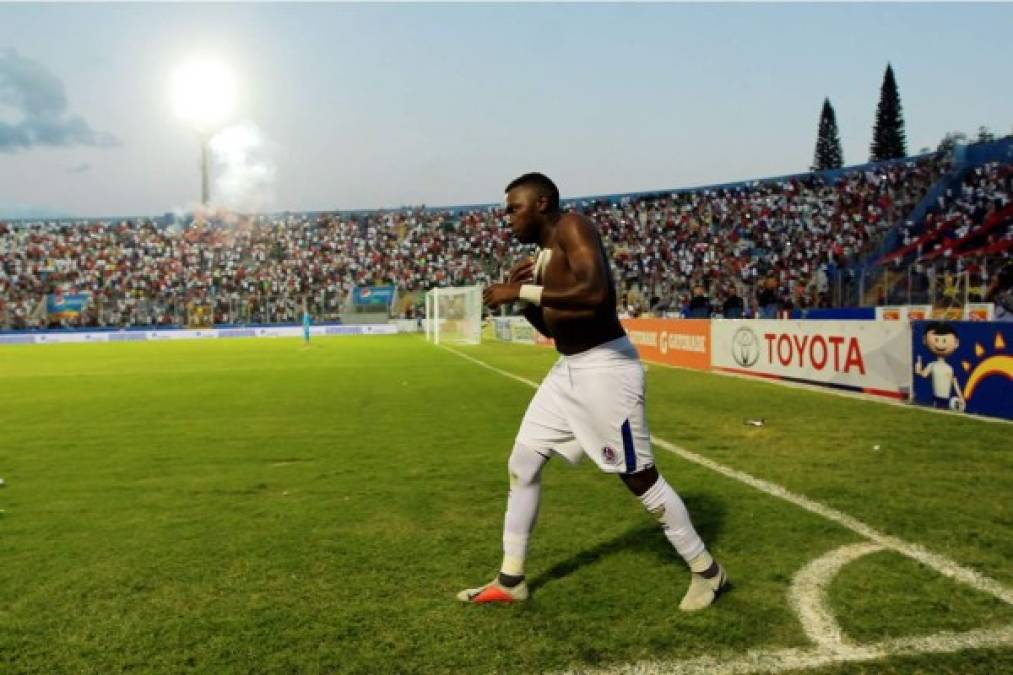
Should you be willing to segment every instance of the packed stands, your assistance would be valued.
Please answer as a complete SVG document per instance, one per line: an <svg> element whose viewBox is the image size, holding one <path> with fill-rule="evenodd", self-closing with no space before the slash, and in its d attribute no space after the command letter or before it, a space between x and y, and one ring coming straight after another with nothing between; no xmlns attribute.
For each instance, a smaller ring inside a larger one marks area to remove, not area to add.
<svg viewBox="0 0 1013 675"><path fill-rule="evenodd" d="M896 248L877 260L877 264L902 273L895 273L893 284L887 284L885 301L924 303L940 302L954 304L960 301L981 301L992 278L1003 266L1013 249L1013 163L993 161L969 167L938 195L919 222L907 222L900 228L901 236Z"/></svg>
<svg viewBox="0 0 1013 675"><path fill-rule="evenodd" d="M489 283L530 249L513 242L501 207L488 206L453 209L407 208L391 211L243 216L219 213L196 216L181 227L154 219L0 224L0 327L18 329L42 326L41 298L54 292L90 294L92 300L74 325L103 326L191 325L295 322L304 304L321 320L337 318L353 286L394 284L407 299L399 308L408 317L417 311L414 294L435 286ZM598 224L612 255L622 313L633 316L649 312L703 316L712 313L771 315L783 309L834 306L846 301L839 288L881 246L888 231L898 240L897 249L878 256L874 263L885 268L981 253L1009 255L1011 165L991 162L966 171L961 188L944 191L933 205L923 204L943 180L952 179L950 156L934 154L859 168L687 190L566 200L563 207L582 212ZM923 219L907 222L918 207L927 212Z"/></svg>

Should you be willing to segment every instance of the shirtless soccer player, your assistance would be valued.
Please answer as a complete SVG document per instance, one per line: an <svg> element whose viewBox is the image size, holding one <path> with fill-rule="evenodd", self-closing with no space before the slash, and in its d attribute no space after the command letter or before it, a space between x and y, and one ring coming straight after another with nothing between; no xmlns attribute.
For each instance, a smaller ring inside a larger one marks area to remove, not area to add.
<svg viewBox="0 0 1013 675"><path fill-rule="evenodd" d="M506 188L506 213L515 236L523 243L536 243L540 248L537 257L514 266L508 282L491 285L484 292L484 302L490 307L526 300L524 315L539 332L553 339L561 357L545 378L526 411L508 463L510 482L503 536L504 557L499 575L486 585L460 592L457 599L472 603L513 602L528 599L524 568L527 546L539 509L541 471L551 456L557 453L573 463L586 453L603 472L616 474L662 525L666 536L691 569L690 586L679 606L684 611L700 610L710 605L727 584L725 570L712 558L693 526L682 500L655 468L644 410L644 369L616 314L616 293L601 238L595 226L581 215L560 212L558 188L544 174L530 173L515 179Z"/></svg>

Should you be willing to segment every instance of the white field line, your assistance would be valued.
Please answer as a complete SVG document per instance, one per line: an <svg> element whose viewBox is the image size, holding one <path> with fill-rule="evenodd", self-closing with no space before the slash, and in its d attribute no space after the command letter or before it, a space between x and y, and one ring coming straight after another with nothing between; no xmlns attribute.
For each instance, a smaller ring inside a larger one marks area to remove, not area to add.
<svg viewBox="0 0 1013 675"><path fill-rule="evenodd" d="M941 555L933 553L920 546L880 532L868 525L842 512L790 491L781 486L720 464L656 436L652 435L651 440L653 444L694 463L750 486L766 494L777 497L834 522L886 548L893 550L924 564L945 576L960 581L1000 599L1009 604L1013 604L1013 592L998 582ZM495 367L460 351L441 345L439 346L477 365L534 388L539 387L536 382Z"/></svg>
<svg viewBox="0 0 1013 675"><path fill-rule="evenodd" d="M883 550L883 546L867 542L840 547L812 561L796 574L789 589L788 596L789 603L799 617L804 631L809 639L822 648L839 651L855 647L849 643L827 604L825 591L836 574L847 564L865 555Z"/></svg>
<svg viewBox="0 0 1013 675"><path fill-rule="evenodd" d="M538 383L523 377L495 367L460 351L443 345L436 345L443 349L484 368L488 369L501 375L532 387L537 389Z"/></svg>
<svg viewBox="0 0 1013 675"><path fill-rule="evenodd" d="M864 645L855 645L849 642L827 606L824 591L834 576L843 566L864 555L888 548L919 561L944 575L965 583L1013 604L1013 594L999 583L918 546L883 534L843 513L793 493L782 487L729 468L652 435L652 443L691 461L838 523L873 542L844 546L818 558L796 574L789 590L789 603L796 612L808 638L816 643L817 647L770 650L752 650L743 655L711 656L672 662L642 662L596 669L582 669L574 672L604 675L734 675L746 673L777 673L849 662L870 661L888 657L934 653L951 653L963 650L1013 646L1013 625L958 633L942 632L926 636L900 638ZM477 365L534 388L539 385L535 382L493 366L461 352L441 345L445 349Z"/></svg>
<svg viewBox="0 0 1013 675"><path fill-rule="evenodd" d="M1013 604L1013 592L995 580L963 566L941 555L932 552L919 545L882 533L868 525L842 512L798 494L792 492L777 484L757 478L749 474L730 468L652 435L652 443L701 466L748 485L762 492L779 498L836 523L875 543L918 561L945 576L964 583L976 589L994 596L1009 604Z"/></svg>
<svg viewBox="0 0 1013 675"><path fill-rule="evenodd" d="M1013 646L1013 624L996 628L980 629L961 633L943 632L923 637L899 638L842 649L830 649L822 647L763 650L751 650L743 654L730 654L725 657L708 656L672 662L650 661L601 668L572 670L565 672L592 675L737 675L749 673L776 673L828 666L848 662L864 662L890 657L951 653L969 649L1003 648Z"/></svg>

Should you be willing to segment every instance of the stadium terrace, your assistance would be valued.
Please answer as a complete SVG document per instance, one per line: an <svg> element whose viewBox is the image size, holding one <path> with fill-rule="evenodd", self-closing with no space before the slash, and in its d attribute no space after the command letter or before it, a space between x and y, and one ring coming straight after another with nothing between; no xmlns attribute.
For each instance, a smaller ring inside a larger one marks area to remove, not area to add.
<svg viewBox="0 0 1013 675"><path fill-rule="evenodd" d="M623 316L803 316L815 309L889 304L982 301L1010 253L1013 185L1012 140L1005 139L940 153L840 170L690 189L564 200L564 206L584 212L599 225L612 256ZM177 223L164 219L0 223L0 329L166 327L295 323L305 305L317 321L341 321L355 287L392 285L399 291L393 318L419 317L426 289L488 283L530 251L511 241L501 207L490 206L435 209L415 208L373 212L267 215L212 214ZM82 311L69 316L47 314L46 300L53 297L83 296Z"/></svg>

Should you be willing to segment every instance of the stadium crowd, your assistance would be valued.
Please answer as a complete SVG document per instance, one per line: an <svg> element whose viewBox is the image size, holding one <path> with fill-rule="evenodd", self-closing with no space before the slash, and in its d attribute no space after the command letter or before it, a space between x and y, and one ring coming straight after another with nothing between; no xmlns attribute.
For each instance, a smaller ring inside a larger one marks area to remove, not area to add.
<svg viewBox="0 0 1013 675"><path fill-rule="evenodd" d="M909 222L904 225L904 244L906 248L914 244L919 257L934 258L940 255L951 256L955 253L968 252L972 237L979 238L978 246L990 246L1009 239L1008 223L1013 192L1013 165L993 162L972 168L966 173L959 187L948 189L937 198L937 203L929 212L918 230L921 236L915 237L915 225Z"/></svg>
<svg viewBox="0 0 1013 675"><path fill-rule="evenodd" d="M906 221L901 227L901 240L898 247L884 256L879 262L897 270L910 270L914 301L924 301L935 277L941 287L939 295L945 300L957 301L961 290L959 280L964 277L968 300L975 302L985 299L987 289L1013 250L1013 164L992 162L973 168L965 173L959 185L949 188L939 195L920 223Z"/></svg>
<svg viewBox="0 0 1013 675"><path fill-rule="evenodd" d="M702 316L709 309L699 298L713 299L709 307L722 306L730 297L748 298L745 307L770 316L790 304L798 306L830 306L830 279L870 251L887 229L911 211L947 168L946 158L936 155L928 159L883 166L875 170L850 172L831 183L819 175L751 183L728 189L714 188L676 193L656 200L642 199L628 205L626 214L607 209L593 214L614 246L616 263L627 289L627 312L634 315L645 310L666 310ZM695 298L696 313L688 311Z"/></svg>
<svg viewBox="0 0 1013 675"><path fill-rule="evenodd" d="M398 309L409 316L419 309L412 301L417 292L434 286L483 284L497 278L519 257L532 251L512 241L503 209L435 210L420 207L387 211L242 217L230 213L199 216L181 228L150 220L108 222L0 224L0 327L38 327L44 319L40 299L51 293L89 293L92 299L77 324L100 326L192 324L194 315L208 323L261 323L297 321L305 301L313 314L324 319L339 316L353 286L394 284L408 301ZM564 202L564 208L580 210L599 225L612 254L622 313L633 316L649 311L705 316L712 312L769 314L784 307L829 306L831 279L873 248L886 230L905 217L949 167L946 156L934 155L841 174L835 181L816 174L703 189ZM989 186L1009 196L1008 172L1002 185Z"/></svg>

